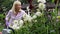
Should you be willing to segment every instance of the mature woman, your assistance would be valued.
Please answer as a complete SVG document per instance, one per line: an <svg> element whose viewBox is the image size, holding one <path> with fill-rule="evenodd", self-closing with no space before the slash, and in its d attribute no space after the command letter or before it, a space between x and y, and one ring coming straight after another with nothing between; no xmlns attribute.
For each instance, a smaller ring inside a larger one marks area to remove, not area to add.
<svg viewBox="0 0 60 34"><path fill-rule="evenodd" d="M5 19L6 21L6 25L9 26L10 22L11 24L13 20L23 19L22 18L23 14L25 14L25 10L24 12L21 8L21 2L17 1L16 0L13 4L13 6L11 10L9 10L8 14L7 14Z"/></svg>
<svg viewBox="0 0 60 34"><path fill-rule="evenodd" d="M21 8L21 2L19 1L15 1L13 4L12 8L13 9L9 10L8 14L7 14L5 19L6 21L6 26L10 27L9 26L9 24L13 22L13 20L15 20L22 19L23 15L24 13L25 15L25 10L24 12Z"/></svg>

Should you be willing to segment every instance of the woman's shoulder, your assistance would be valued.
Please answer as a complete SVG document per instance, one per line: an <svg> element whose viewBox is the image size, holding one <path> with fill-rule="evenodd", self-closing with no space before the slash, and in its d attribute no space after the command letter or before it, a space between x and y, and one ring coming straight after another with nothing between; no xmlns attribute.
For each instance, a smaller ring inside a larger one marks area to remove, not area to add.
<svg viewBox="0 0 60 34"><path fill-rule="evenodd" d="M12 13L12 9L11 11L10 9L8 13Z"/></svg>
<svg viewBox="0 0 60 34"><path fill-rule="evenodd" d="M23 13L25 13L25 11L23 10L20 11Z"/></svg>
<svg viewBox="0 0 60 34"><path fill-rule="evenodd" d="M24 12L26 11L22 10L20 11Z"/></svg>
<svg viewBox="0 0 60 34"><path fill-rule="evenodd" d="M12 12L12 10L9 10L9 12Z"/></svg>

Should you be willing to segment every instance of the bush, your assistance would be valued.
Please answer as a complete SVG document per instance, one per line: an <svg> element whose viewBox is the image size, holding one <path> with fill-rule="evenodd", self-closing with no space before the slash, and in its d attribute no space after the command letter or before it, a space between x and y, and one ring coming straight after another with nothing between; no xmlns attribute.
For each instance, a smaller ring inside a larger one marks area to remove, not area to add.
<svg viewBox="0 0 60 34"><path fill-rule="evenodd" d="M5 14L0 14L0 23L5 24Z"/></svg>

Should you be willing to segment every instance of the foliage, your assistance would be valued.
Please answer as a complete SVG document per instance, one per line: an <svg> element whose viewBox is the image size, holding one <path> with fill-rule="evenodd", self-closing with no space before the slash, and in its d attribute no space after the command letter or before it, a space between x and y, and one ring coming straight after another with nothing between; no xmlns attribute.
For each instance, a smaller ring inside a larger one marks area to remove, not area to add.
<svg viewBox="0 0 60 34"><path fill-rule="evenodd" d="M5 24L5 15L4 14L0 14L0 23Z"/></svg>

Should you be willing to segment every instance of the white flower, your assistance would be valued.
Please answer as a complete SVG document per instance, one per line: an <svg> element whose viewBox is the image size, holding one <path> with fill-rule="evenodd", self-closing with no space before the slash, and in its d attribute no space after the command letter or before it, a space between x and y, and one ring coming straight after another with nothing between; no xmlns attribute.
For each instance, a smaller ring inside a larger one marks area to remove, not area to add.
<svg viewBox="0 0 60 34"><path fill-rule="evenodd" d="M55 32L55 30L51 30L50 32Z"/></svg>
<svg viewBox="0 0 60 34"><path fill-rule="evenodd" d="M19 23L20 27L23 26L23 20L20 20Z"/></svg>
<svg viewBox="0 0 60 34"><path fill-rule="evenodd" d="M24 22L27 22L29 20L25 18L24 20L23 18Z"/></svg>
<svg viewBox="0 0 60 34"><path fill-rule="evenodd" d="M32 21L32 17L30 15L24 14L23 16L23 20L26 21L31 22Z"/></svg>
<svg viewBox="0 0 60 34"><path fill-rule="evenodd" d="M43 14L40 12L36 12L35 15L40 16Z"/></svg>
<svg viewBox="0 0 60 34"><path fill-rule="evenodd" d="M17 25L14 24L12 27L13 29L17 29Z"/></svg>
<svg viewBox="0 0 60 34"><path fill-rule="evenodd" d="M18 24L18 20L14 20L12 23L14 24Z"/></svg>
<svg viewBox="0 0 60 34"><path fill-rule="evenodd" d="M23 20L25 21L29 20L27 18L27 14L24 14L23 16Z"/></svg>
<svg viewBox="0 0 60 34"><path fill-rule="evenodd" d="M23 24L23 20L15 20L8 26L12 28L12 29L16 29L16 30L21 28L21 27ZM12 23L13 23L13 24L12 25Z"/></svg>
<svg viewBox="0 0 60 34"><path fill-rule="evenodd" d="M37 9L38 13L40 10L41 9Z"/></svg>
<svg viewBox="0 0 60 34"><path fill-rule="evenodd" d="M38 17L35 15L34 14L32 18L35 19Z"/></svg>
<svg viewBox="0 0 60 34"><path fill-rule="evenodd" d="M36 2L46 3L46 0L39 0Z"/></svg>
<svg viewBox="0 0 60 34"><path fill-rule="evenodd" d="M28 21L31 22L32 22L32 18L29 18Z"/></svg>
<svg viewBox="0 0 60 34"><path fill-rule="evenodd" d="M27 9L28 12L30 10L28 5L26 9Z"/></svg>
<svg viewBox="0 0 60 34"><path fill-rule="evenodd" d="M21 28L20 27L20 26L17 25L19 24L14 24L11 28L16 30Z"/></svg>
<svg viewBox="0 0 60 34"><path fill-rule="evenodd" d="M44 7L46 7L44 3L39 3L38 7L40 7L38 8L42 10L46 8Z"/></svg>
<svg viewBox="0 0 60 34"><path fill-rule="evenodd" d="M36 22L37 22L37 20L33 21Z"/></svg>
<svg viewBox="0 0 60 34"><path fill-rule="evenodd" d="M15 28L18 29L20 29L20 27Z"/></svg>
<svg viewBox="0 0 60 34"><path fill-rule="evenodd" d="M27 14L25 14L27 13L23 14L23 18L26 18Z"/></svg>
<svg viewBox="0 0 60 34"><path fill-rule="evenodd" d="M0 25L2 24L1 22Z"/></svg>
<svg viewBox="0 0 60 34"><path fill-rule="evenodd" d="M32 21L32 17L29 15L27 15L26 18L28 22L31 22Z"/></svg>
<svg viewBox="0 0 60 34"><path fill-rule="evenodd" d="M37 17L38 15L38 17L42 15L42 13L40 12L36 12L35 15L32 16L32 19L36 19Z"/></svg>
<svg viewBox="0 0 60 34"><path fill-rule="evenodd" d="M30 15L29 9L30 10L28 5L27 7L28 15Z"/></svg>

